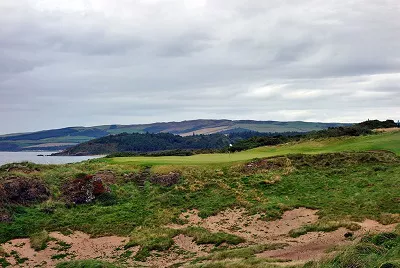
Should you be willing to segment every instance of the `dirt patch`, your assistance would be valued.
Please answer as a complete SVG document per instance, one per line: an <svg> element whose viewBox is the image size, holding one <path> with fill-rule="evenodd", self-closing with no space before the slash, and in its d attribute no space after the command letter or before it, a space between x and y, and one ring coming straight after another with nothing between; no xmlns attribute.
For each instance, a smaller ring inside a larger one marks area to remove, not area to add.
<svg viewBox="0 0 400 268"><path fill-rule="evenodd" d="M38 180L34 179L30 179L18 177L10 177L3 181L0 185L0 190L1 198L0 202L5 203L9 203L25 205L30 203L43 201L48 199L50 196L50 192L44 184L44 183Z"/></svg>
<svg viewBox="0 0 400 268"><path fill-rule="evenodd" d="M56 264L63 261L85 259L93 259L97 258L106 261L115 261L124 251L122 250L123 246L128 240L129 238L113 236L97 238L92 238L88 235L81 232L74 232L73 234L66 236L57 232L50 233L50 237L57 239L49 242L47 248L41 251L34 251L30 246L29 239L15 239L2 245L3 249L9 254L13 251L17 252L20 259L27 258L27 260L22 264L17 264L15 257L7 257L7 261L11 263L13 267L33 267L37 266L42 267L55 267ZM130 251L135 250L131 248Z"/></svg>

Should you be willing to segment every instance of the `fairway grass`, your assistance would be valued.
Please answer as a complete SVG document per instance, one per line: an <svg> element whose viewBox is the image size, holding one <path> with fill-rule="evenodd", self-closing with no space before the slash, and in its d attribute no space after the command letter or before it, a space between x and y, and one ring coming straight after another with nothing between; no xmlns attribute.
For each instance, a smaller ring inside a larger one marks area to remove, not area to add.
<svg viewBox="0 0 400 268"><path fill-rule="evenodd" d="M280 155L303 153L306 154L313 154L334 152L351 151L387 150L400 155L400 131L357 137L344 137L323 139L311 140L295 143L291 143L282 145L261 147L246 151L228 154L202 154L190 156L174 156L152 157L126 157L105 159L103 160L111 164L123 164L158 165L193 165L216 164L245 161L250 159L268 157Z"/></svg>

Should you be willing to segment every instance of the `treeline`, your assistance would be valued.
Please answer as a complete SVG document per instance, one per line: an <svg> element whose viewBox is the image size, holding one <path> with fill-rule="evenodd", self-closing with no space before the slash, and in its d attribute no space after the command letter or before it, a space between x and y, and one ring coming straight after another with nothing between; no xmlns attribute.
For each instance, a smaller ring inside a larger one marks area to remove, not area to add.
<svg viewBox="0 0 400 268"><path fill-rule="evenodd" d="M277 145L289 142L298 141L304 139L327 138L331 137L352 136L356 136L372 134L372 129L383 128L388 128L397 127L397 124L392 120L381 121L377 120L370 120L363 122L349 126L331 127L325 130L313 131L304 134L294 133L291 135L259 136L255 136L244 140L239 141L233 144L233 146L229 148L229 151L233 152L246 150L263 146L270 146Z"/></svg>
<svg viewBox="0 0 400 268"><path fill-rule="evenodd" d="M201 135L196 135L184 137L168 133L143 133L131 133L133 134L121 133L123 134L111 135L86 142L70 148L58 154L59 155L88 155L105 154L124 153L128 152L134 155L142 153L155 152L159 152L159 154L166 154L164 152L172 152L187 155L188 153L183 150L199 150L220 149L228 146L230 142L229 137L223 134Z"/></svg>

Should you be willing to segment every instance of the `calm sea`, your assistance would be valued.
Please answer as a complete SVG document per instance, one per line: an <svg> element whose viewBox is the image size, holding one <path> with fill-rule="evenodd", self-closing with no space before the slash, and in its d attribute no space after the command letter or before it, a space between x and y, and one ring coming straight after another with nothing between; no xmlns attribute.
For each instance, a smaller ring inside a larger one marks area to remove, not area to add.
<svg viewBox="0 0 400 268"><path fill-rule="evenodd" d="M102 156L46 156L55 152L47 152L39 151L35 152L31 151L29 152L0 152L0 166L4 164L16 162L28 161L39 164L62 164L80 162L85 160L98 158ZM37 156L39 155L46 155L44 156Z"/></svg>

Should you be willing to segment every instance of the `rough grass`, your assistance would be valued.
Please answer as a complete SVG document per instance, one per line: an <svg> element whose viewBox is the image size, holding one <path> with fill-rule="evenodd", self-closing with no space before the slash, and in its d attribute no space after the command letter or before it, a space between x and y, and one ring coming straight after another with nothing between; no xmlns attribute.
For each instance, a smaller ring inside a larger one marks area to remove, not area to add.
<svg viewBox="0 0 400 268"><path fill-rule="evenodd" d="M253 257L248 259L228 259L220 261L216 261L208 262L200 264L195 264L184 267L193 268L275 268L282 267L282 265L278 265L273 263L283 262L281 261L272 259L258 258ZM295 267L300 268L302 265L291 265L288 263L283 267L290 268L288 267L295 268Z"/></svg>
<svg viewBox="0 0 400 268"><path fill-rule="evenodd" d="M206 261L204 260L216 261L228 259L245 259L254 258L255 254L263 252L269 250L274 250L283 248L288 245L286 244L281 243L277 243L275 244L271 244L257 245L241 248L237 248L217 251L208 255L204 257L200 257L193 262Z"/></svg>
<svg viewBox="0 0 400 268"><path fill-rule="evenodd" d="M43 230L43 231L35 233L30 236L30 244L33 249L37 251L39 251L44 249L47 247L47 243L49 240L49 235L47 231Z"/></svg>
<svg viewBox="0 0 400 268"><path fill-rule="evenodd" d="M212 233L206 229L201 227L189 227L178 231L181 233L188 236L193 237L195 242L198 244L213 244L216 246L218 246L224 243L232 245L236 245L241 243L245 241L244 239L238 236L222 232Z"/></svg>
<svg viewBox="0 0 400 268"><path fill-rule="evenodd" d="M320 222L313 224L305 225L297 229L291 230L289 233L290 236L295 238L305 234L309 232L331 232L343 227L352 231L360 230L361 226L353 222L339 221L332 221L324 222L320 221Z"/></svg>
<svg viewBox="0 0 400 268"><path fill-rule="evenodd" d="M119 267L115 265L107 262L96 260L79 260L75 261L72 261L64 262L57 264L56 268L117 268Z"/></svg>
<svg viewBox="0 0 400 268"><path fill-rule="evenodd" d="M141 246L138 252L135 256L135 260L144 261L150 254L150 252L154 250L159 251L169 250L174 243L173 238L179 234L184 234L193 238L197 244L213 244L217 247L223 243L234 245L244 242L244 239L235 235L224 233L223 232L213 233L201 227L188 227L188 228L176 230L177 229L161 228L138 228L133 231L130 236L130 241L125 245L125 249L136 246Z"/></svg>

